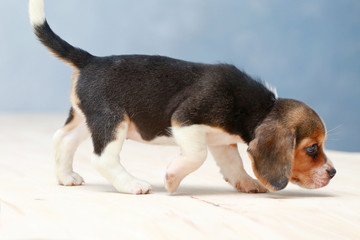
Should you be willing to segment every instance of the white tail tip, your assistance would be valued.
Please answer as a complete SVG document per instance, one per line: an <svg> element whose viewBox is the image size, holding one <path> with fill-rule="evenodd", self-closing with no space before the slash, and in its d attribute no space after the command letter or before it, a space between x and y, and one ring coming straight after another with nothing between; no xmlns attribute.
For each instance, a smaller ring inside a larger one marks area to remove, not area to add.
<svg viewBox="0 0 360 240"><path fill-rule="evenodd" d="M41 25L45 22L45 17L44 4L44 0L30 0L29 3L29 11L30 21L32 25L32 26L36 26Z"/></svg>

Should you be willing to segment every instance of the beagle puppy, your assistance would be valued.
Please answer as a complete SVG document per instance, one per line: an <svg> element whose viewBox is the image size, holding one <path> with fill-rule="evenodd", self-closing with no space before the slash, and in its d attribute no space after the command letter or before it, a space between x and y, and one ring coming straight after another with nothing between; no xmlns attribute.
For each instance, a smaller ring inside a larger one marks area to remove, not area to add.
<svg viewBox="0 0 360 240"><path fill-rule="evenodd" d="M242 192L258 192L277 191L286 187L289 181L306 188L318 188L327 185L336 172L331 162L324 153L324 144L326 137L325 125L316 112L303 103L296 100L277 98L275 93L234 66L226 64L203 64L184 61L161 56L131 55L96 57L83 50L73 47L53 32L46 21L43 0L30 0L29 7L31 23L38 38L54 55L72 66L75 70L73 75L71 93L71 109L64 127L57 131L54 137L57 181L63 185L80 185L84 182L82 177L72 170L73 156L80 143L91 136L94 149L92 160L94 166L120 193L147 194L152 190L150 184L134 177L121 166L119 156L123 143L127 139L156 144L177 144L181 149L181 155L166 168L165 185L169 192L174 192L184 177L199 168L206 159L208 150L212 153L226 181ZM237 146L238 142L246 143L254 172L259 181L252 178L245 172Z"/></svg>

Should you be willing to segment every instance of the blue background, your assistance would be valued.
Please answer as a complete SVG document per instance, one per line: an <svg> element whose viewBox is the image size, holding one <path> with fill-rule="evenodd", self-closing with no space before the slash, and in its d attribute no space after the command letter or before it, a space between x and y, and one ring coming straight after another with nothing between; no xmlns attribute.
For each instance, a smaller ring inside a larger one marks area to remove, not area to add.
<svg viewBox="0 0 360 240"><path fill-rule="evenodd" d="M252 76L266 81L277 88L280 97L293 98L305 102L317 111L323 118L329 131L327 145L328 149L348 151L360 151L359 133L360 113L360 0L296 0L292 1L280 0L267 1L215 0L85 0L54 0L45 2L47 18L50 25L57 34L72 44L99 56L118 54L158 54L191 61L210 63L230 63L245 71ZM55 58L36 40L28 20L27 0L0 2L0 112L66 112L70 106L69 97L72 69Z"/></svg>

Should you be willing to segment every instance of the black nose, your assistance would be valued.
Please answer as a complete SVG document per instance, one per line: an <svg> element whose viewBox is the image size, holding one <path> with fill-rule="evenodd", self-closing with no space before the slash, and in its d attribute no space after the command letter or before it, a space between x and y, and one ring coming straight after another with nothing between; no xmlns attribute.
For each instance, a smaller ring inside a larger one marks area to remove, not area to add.
<svg viewBox="0 0 360 240"><path fill-rule="evenodd" d="M328 170L328 172L330 179L334 177L336 173L336 171L334 168L330 170Z"/></svg>

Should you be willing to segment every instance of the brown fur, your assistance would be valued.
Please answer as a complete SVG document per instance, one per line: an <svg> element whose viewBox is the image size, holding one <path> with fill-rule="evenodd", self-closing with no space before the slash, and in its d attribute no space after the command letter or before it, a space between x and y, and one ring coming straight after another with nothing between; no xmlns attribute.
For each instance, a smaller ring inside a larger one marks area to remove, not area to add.
<svg viewBox="0 0 360 240"><path fill-rule="evenodd" d="M80 100L78 96L77 95L76 90L77 84L79 77L80 73L79 70L75 70L73 73L72 78L72 84L70 96L70 99L73 107L78 107L80 103Z"/></svg>
<svg viewBox="0 0 360 240"><path fill-rule="evenodd" d="M63 131L68 132L69 132L78 126L81 121L83 121L83 120L79 115L79 114L74 111L72 111L71 114L72 114L72 118L68 121L62 129Z"/></svg>
<svg viewBox="0 0 360 240"><path fill-rule="evenodd" d="M325 126L319 116L313 110L303 103L294 100L280 99L275 105L273 109L261 124L257 127L254 140L250 142L248 150L249 155L252 160L253 168L255 175L264 186L269 189L275 191L285 188L289 181L307 188L312 188L321 187L327 184L331 177L329 171L335 171L331 163L324 154L323 147L326 136ZM319 151L316 158L309 156L306 151L307 148L315 144L319 146Z"/></svg>

